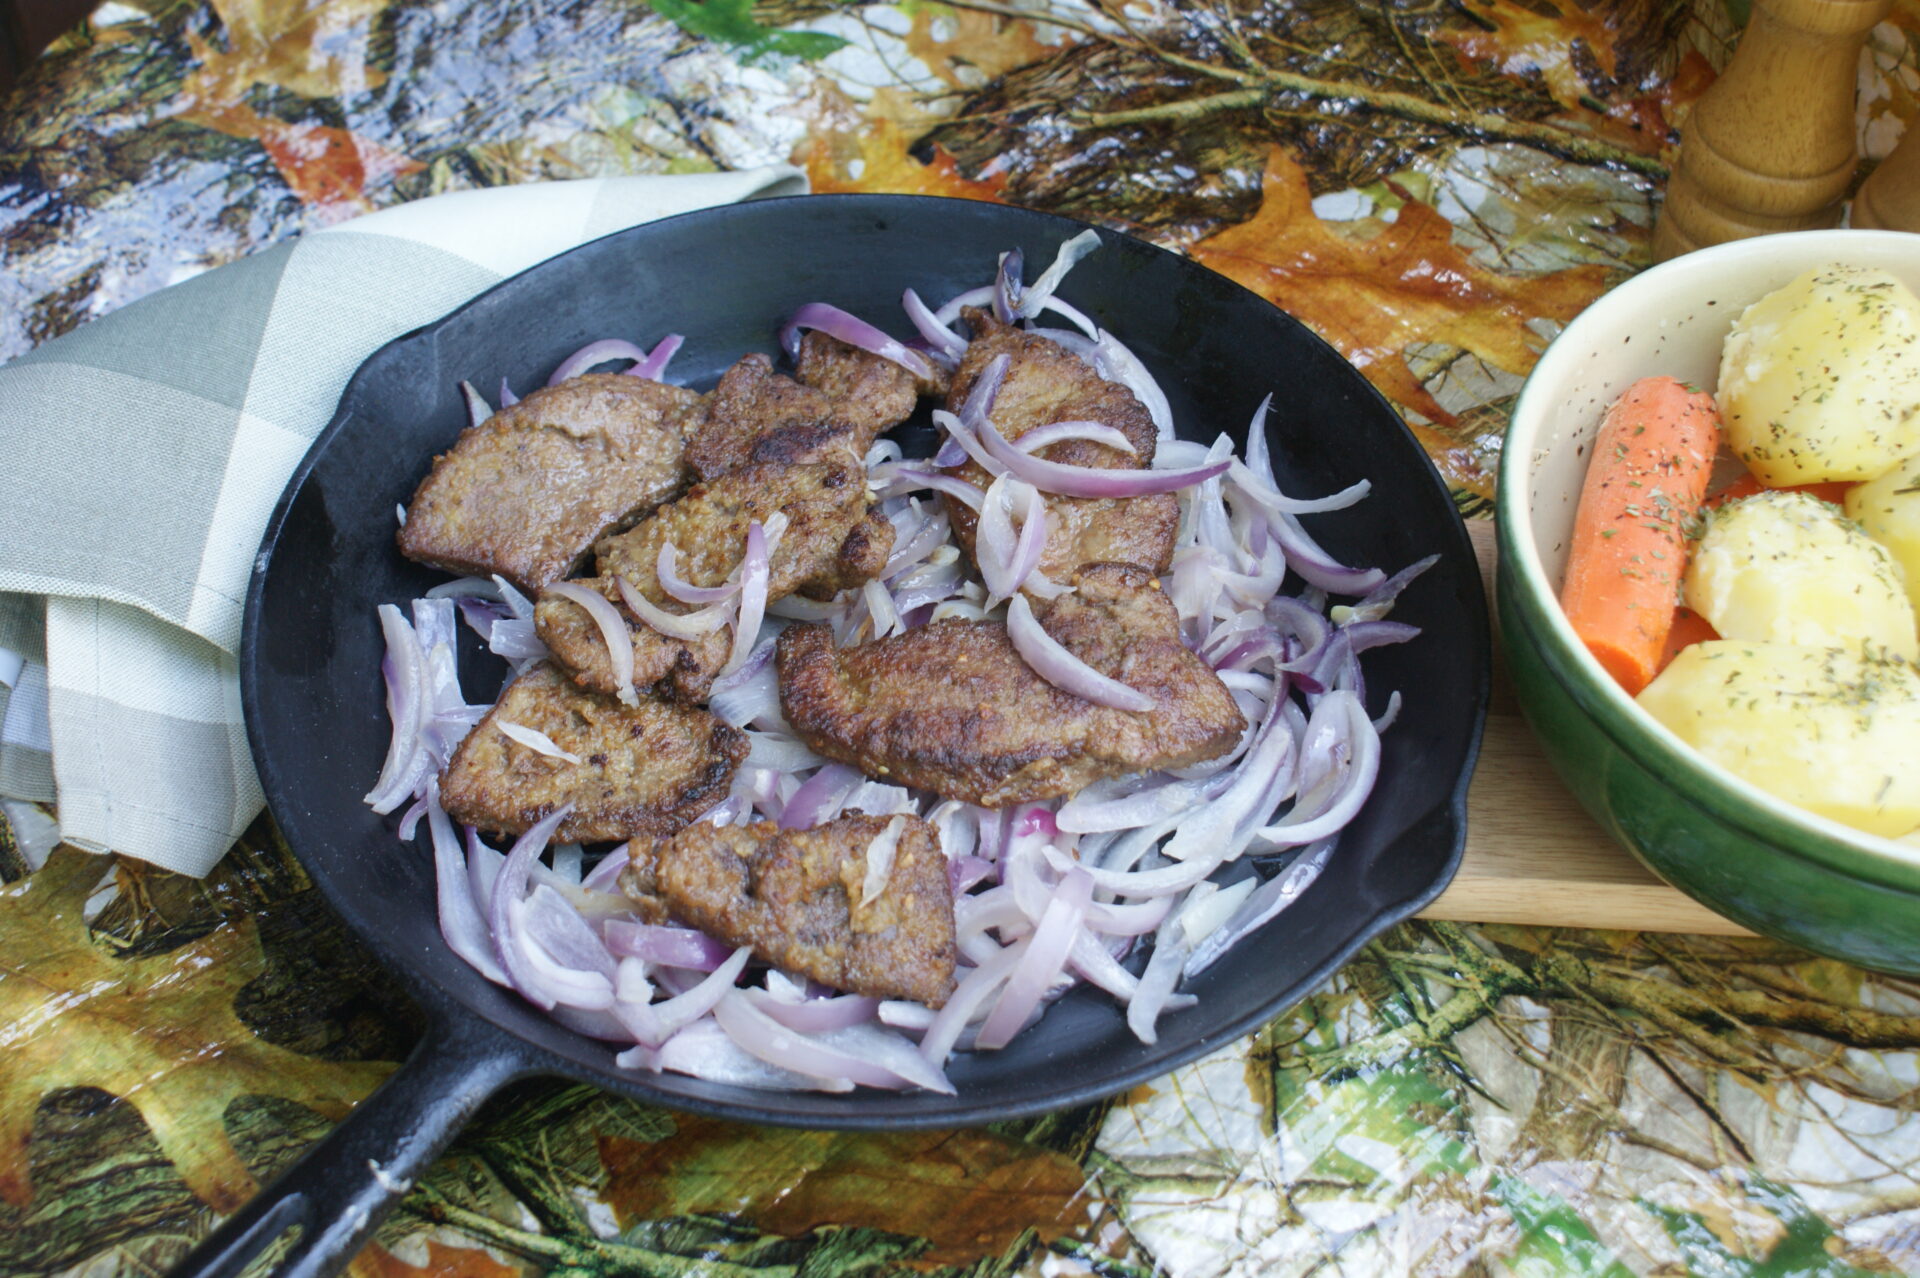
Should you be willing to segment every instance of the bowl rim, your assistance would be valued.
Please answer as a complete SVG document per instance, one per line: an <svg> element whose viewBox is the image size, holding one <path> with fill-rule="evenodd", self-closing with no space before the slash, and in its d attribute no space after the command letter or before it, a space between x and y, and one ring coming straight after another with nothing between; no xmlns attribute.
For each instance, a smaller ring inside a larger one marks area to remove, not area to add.
<svg viewBox="0 0 1920 1278"><path fill-rule="evenodd" d="M1865 257L1908 257L1920 273L1920 235L1893 231L1835 228L1759 236L1707 247L1650 267L1609 291L1569 322L1541 356L1517 395L1504 436L1495 505L1499 573L1495 588L1524 609L1536 637L1560 672L1572 672L1566 691L1618 748L1669 777L1702 808L1745 834L1831 868L1908 890L1920 889L1920 848L1862 831L1790 804L1705 758L1647 712L1612 679L1576 635L1558 604L1557 588L1549 582L1534 535L1526 495L1539 428L1553 408L1547 386L1563 378L1589 351L1588 332L1626 312L1644 315L1664 312L1652 304L1677 287L1723 283L1738 290L1742 268L1763 264L1824 265L1823 251L1856 260ZM1757 297L1727 307L1729 324Z"/></svg>

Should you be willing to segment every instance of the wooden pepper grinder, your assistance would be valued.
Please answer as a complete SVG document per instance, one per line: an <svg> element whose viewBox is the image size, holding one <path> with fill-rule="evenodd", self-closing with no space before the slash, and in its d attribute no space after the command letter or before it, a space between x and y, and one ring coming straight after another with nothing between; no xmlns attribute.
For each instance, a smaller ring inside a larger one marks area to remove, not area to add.
<svg viewBox="0 0 1920 1278"><path fill-rule="evenodd" d="M1850 225L1863 228L1920 232L1920 121L1911 123L1895 148L1864 183L1854 199Z"/></svg>
<svg viewBox="0 0 1920 1278"><path fill-rule="evenodd" d="M1833 226L1840 220L1841 203L1857 164L1855 113L1858 59L1868 33L1889 11L1892 0L1754 0L1748 25L1726 70L1695 105L1683 130L1681 148L1654 236L1653 254L1659 261L1711 244L1765 233Z"/></svg>

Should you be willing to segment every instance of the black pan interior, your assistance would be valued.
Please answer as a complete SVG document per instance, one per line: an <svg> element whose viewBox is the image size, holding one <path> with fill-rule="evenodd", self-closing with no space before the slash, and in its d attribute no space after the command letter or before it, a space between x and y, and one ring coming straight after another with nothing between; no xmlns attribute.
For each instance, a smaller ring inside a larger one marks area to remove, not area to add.
<svg viewBox="0 0 1920 1278"><path fill-rule="evenodd" d="M1352 367L1299 323L1234 283L1161 249L1115 234L1071 273L1061 295L1126 341L1161 379L1185 435L1241 434L1261 396L1276 393L1270 431L1277 472L1292 493L1319 495L1366 477L1373 494L1354 510L1305 519L1311 531L1346 561L1395 569L1436 550L1443 559L1405 594L1394 616L1424 627L1418 641L1367 655L1371 709L1399 688L1405 708L1385 739L1381 784L1307 898L1192 983L1199 1006L1163 1017L1158 1044L1136 1042L1111 1001L1092 989L1071 994L1004 1052L956 1057L950 1072L959 1094L767 1094L614 1069L609 1048L568 1032L474 973L441 943L426 844L404 845L361 801L379 772L387 738L375 605L408 600L444 578L404 561L394 549L395 509L466 422L457 382L468 379L492 399L504 374L525 394L578 346L611 335L649 344L670 331L687 335L669 379L704 388L746 351L776 352L776 324L801 303L827 300L898 334L912 334L898 303L907 285L933 304L991 278L1000 251L1021 247L1031 279L1080 224L1006 206L915 197L845 196L762 201L693 214L616 234L541 265L378 352L361 368L276 512L249 598L241 669L249 728L267 799L291 844L344 920L426 996L516 1036L544 1066L669 1105L756 1121L839 1127L944 1126L1033 1113L1114 1093L1232 1040L1312 990L1369 937L1430 901L1452 875L1462 841L1465 785L1477 744L1489 673L1486 612L1473 554L1447 490L1391 408ZM499 669L485 658L462 662L469 697L491 694Z"/></svg>

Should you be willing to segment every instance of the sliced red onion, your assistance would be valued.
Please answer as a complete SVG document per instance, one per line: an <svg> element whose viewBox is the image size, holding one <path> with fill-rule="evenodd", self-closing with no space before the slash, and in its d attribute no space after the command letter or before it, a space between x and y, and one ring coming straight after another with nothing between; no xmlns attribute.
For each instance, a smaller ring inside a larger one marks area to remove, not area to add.
<svg viewBox="0 0 1920 1278"><path fill-rule="evenodd" d="M492 983L508 986L508 977L496 958L492 939L476 905L464 858L450 820L437 802L437 785L427 798L427 816L435 860L437 912L440 930L450 949Z"/></svg>
<svg viewBox="0 0 1920 1278"><path fill-rule="evenodd" d="M1231 463L1224 460L1193 470L1119 469L1075 466L1032 457L1010 444L988 420L982 422L977 432L968 433L963 426L952 433L982 466L996 473L1008 473L1046 492L1069 496L1123 498L1178 491L1225 473Z"/></svg>
<svg viewBox="0 0 1920 1278"><path fill-rule="evenodd" d="M993 875L995 867L992 863L982 858L968 855L955 858L948 863L948 878L950 893L956 900L969 892L972 888Z"/></svg>
<svg viewBox="0 0 1920 1278"><path fill-rule="evenodd" d="M1074 933L1068 959L1069 968L1094 985L1106 991L1125 1004L1138 990L1138 979L1119 964L1115 957L1090 933L1083 928Z"/></svg>
<svg viewBox="0 0 1920 1278"><path fill-rule="evenodd" d="M1299 514L1320 513L1348 508L1365 498L1370 491L1370 480L1363 479L1326 497L1315 499L1299 499L1288 497L1261 480L1243 463L1235 461L1230 464L1228 475L1236 490L1261 507L1276 513Z"/></svg>
<svg viewBox="0 0 1920 1278"><path fill-rule="evenodd" d="M451 598L456 600L473 599L498 602L502 599L496 579L491 581L477 577L468 576L442 583L428 589L422 597L429 599Z"/></svg>
<svg viewBox="0 0 1920 1278"><path fill-rule="evenodd" d="M637 618L649 627L666 636L689 641L696 640L720 628L732 619L734 609L725 602L685 614L674 614L654 604L622 576L615 575L614 580L622 601Z"/></svg>
<svg viewBox="0 0 1920 1278"><path fill-rule="evenodd" d="M1050 684L1097 704L1134 712L1151 711L1157 706L1152 697L1101 673L1076 657L1044 631L1023 596L1015 595L1009 605L1007 623L1009 637L1014 647L1031 668Z"/></svg>
<svg viewBox="0 0 1920 1278"><path fill-rule="evenodd" d="M538 885L527 899L512 906L518 913L519 940L524 944L523 956L558 1003L587 1010L603 1010L613 1005L615 962L585 920L549 885Z"/></svg>
<svg viewBox="0 0 1920 1278"><path fill-rule="evenodd" d="M1130 455L1138 455L1127 436L1117 429L1094 421L1071 420L1051 423L1027 431L1014 441L1014 447L1024 453L1031 454L1048 445L1071 440L1083 440L1098 443Z"/></svg>
<svg viewBox="0 0 1920 1278"><path fill-rule="evenodd" d="M1281 873L1257 887L1228 921L1196 946L1184 965L1184 975L1191 977L1206 969L1242 938L1263 926L1298 899L1317 878L1331 856L1336 840L1326 839L1303 850L1298 858Z"/></svg>
<svg viewBox="0 0 1920 1278"><path fill-rule="evenodd" d="M417 764L422 752L422 731L427 700L423 657L412 628L397 607L383 604L377 609L387 648L382 667L386 681L387 705L392 731L388 753L376 785L363 799L377 813L385 815L413 796Z"/></svg>
<svg viewBox="0 0 1920 1278"><path fill-rule="evenodd" d="M499 394L499 403L502 408L509 407L519 402L519 397L513 392L507 378L503 376L500 383Z"/></svg>
<svg viewBox="0 0 1920 1278"><path fill-rule="evenodd" d="M563 360L549 379L548 386L555 386L600 364L620 360L641 364L647 360L648 353L633 343L617 339L607 339L588 344Z"/></svg>
<svg viewBox="0 0 1920 1278"><path fill-rule="evenodd" d="M528 887L532 866L562 822L572 813L573 805L565 805L532 826L513 844L489 890L488 920L497 957L514 988L542 1010L549 1010L559 1001L546 987L534 969L519 938L520 906Z"/></svg>
<svg viewBox="0 0 1920 1278"><path fill-rule="evenodd" d="M765 613L769 592L770 570L770 552L766 530L758 520L749 523L740 578L741 589L738 614L734 622L734 634L731 652L722 674L742 666L752 654Z"/></svg>
<svg viewBox="0 0 1920 1278"><path fill-rule="evenodd" d="M945 1004L938 1012L922 1039L919 1051L935 1067L943 1066L959 1037L982 1006L1006 981L1014 966L1025 953L1022 946L1008 946L962 976Z"/></svg>
<svg viewBox="0 0 1920 1278"><path fill-rule="evenodd" d="M1020 316L1019 310L1024 258L1022 249L1016 248L1000 254L993 296L993 311L1002 324L1013 324Z"/></svg>
<svg viewBox="0 0 1920 1278"><path fill-rule="evenodd" d="M738 991L721 1000L714 1010L714 1019L735 1043L749 1053L778 1066L823 1079L848 1079L857 1084L892 1090L915 1086L951 1095L953 1086L903 1041L887 1031L876 1029L869 1035L860 1034L861 1026L822 1036L805 1035L782 1025ZM890 1038L908 1050L888 1051L883 1043Z"/></svg>
<svg viewBox="0 0 1920 1278"><path fill-rule="evenodd" d="M658 381L663 376L668 364L684 343L684 336L677 334L670 334L665 337L633 367L626 370L626 375Z"/></svg>
<svg viewBox="0 0 1920 1278"><path fill-rule="evenodd" d="M491 579L500 599L516 619L531 621L534 617L535 609L532 601L499 575L495 574Z"/></svg>
<svg viewBox="0 0 1920 1278"><path fill-rule="evenodd" d="M963 309L970 307L978 307L993 302L995 287L988 285L968 290L950 299L935 312L936 322L945 325L949 325L959 318Z"/></svg>
<svg viewBox="0 0 1920 1278"><path fill-rule="evenodd" d="M1004 1047L1027 1023L1047 991L1063 970L1092 894L1092 880L1084 871L1074 870L1064 876L1031 937L1021 944L1024 951L1015 965L998 1000L976 1036L975 1045L982 1050Z"/></svg>
<svg viewBox="0 0 1920 1278"><path fill-rule="evenodd" d="M871 816L918 815L919 803L912 792L904 787L875 781L863 781L848 796L843 805L843 812L862 812Z"/></svg>
<svg viewBox="0 0 1920 1278"><path fill-rule="evenodd" d="M779 822L781 829L810 829L834 818L839 812L847 797L864 779L860 773L848 766L835 763L820 769L793 794L782 813Z"/></svg>
<svg viewBox="0 0 1920 1278"><path fill-rule="evenodd" d="M1200 781L1175 781L1151 787L1123 797L1096 801L1086 799L1084 791L1061 806L1056 817L1061 829L1073 832L1091 832L1134 829L1169 817L1210 801L1227 788L1231 778L1216 774Z"/></svg>
<svg viewBox="0 0 1920 1278"><path fill-rule="evenodd" d="M705 972L717 971L733 952L731 948L692 928L648 924L615 918L603 925L602 933L606 947L613 955L634 957L652 963Z"/></svg>
<svg viewBox="0 0 1920 1278"><path fill-rule="evenodd" d="M1413 581L1439 561L1440 555L1434 554L1417 561L1390 577L1357 603L1344 610L1335 608L1333 618L1341 623L1378 621L1388 615L1401 592Z"/></svg>
<svg viewBox="0 0 1920 1278"><path fill-rule="evenodd" d="M1005 353L991 359L975 380L957 416L950 413L937 412L933 419L935 425L947 428L953 434L974 434L989 416L1011 367L1011 357ZM957 422L960 429L955 431L948 417Z"/></svg>
<svg viewBox="0 0 1920 1278"><path fill-rule="evenodd" d="M1162 897L1137 903L1121 904L1094 902L1087 907L1086 918L1088 927L1105 935L1129 937L1145 935L1151 932L1164 921L1173 904L1171 897Z"/></svg>
<svg viewBox="0 0 1920 1278"><path fill-rule="evenodd" d="M638 704L638 698L634 683L634 657L633 642L624 620L612 603L604 595L573 582L556 582L547 587L548 592L575 603L584 608L595 623L608 647L613 677L619 701L629 706Z"/></svg>
<svg viewBox="0 0 1920 1278"><path fill-rule="evenodd" d="M901 366L918 378L930 379L936 375L926 358L870 324L830 304L810 303L800 307L780 331L780 344L791 359L798 356L800 345L800 329L813 329Z"/></svg>
<svg viewBox="0 0 1920 1278"><path fill-rule="evenodd" d="M731 598L740 591L740 583L731 581L715 587L699 587L693 585L680 576L677 565L678 549L672 542L663 542L656 560L656 576L667 594L682 602L698 605L719 603Z"/></svg>
<svg viewBox="0 0 1920 1278"><path fill-rule="evenodd" d="M469 382L463 381L458 384L468 412L470 428L476 428L485 422L494 413L483 397Z"/></svg>
<svg viewBox="0 0 1920 1278"><path fill-rule="evenodd" d="M974 555L991 601L1015 594L1038 565L1044 546L1047 522L1044 500L1035 488L1001 474L989 487L980 509ZM1016 534L1012 520L1012 508L1016 502L1023 506L1023 524Z"/></svg>
<svg viewBox="0 0 1920 1278"><path fill-rule="evenodd" d="M559 759L575 765L583 763L582 757L562 748L546 734L513 722L496 718L492 724L502 735L543 755Z"/></svg>
<svg viewBox="0 0 1920 1278"><path fill-rule="evenodd" d="M921 1003L898 1000L886 1000L879 1003L876 1017L881 1023L909 1031L923 1033L931 1025L936 1014L934 1010Z"/></svg>
<svg viewBox="0 0 1920 1278"><path fill-rule="evenodd" d="M1061 243L1054 260L1030 286L1019 291L1013 311L1013 318L1032 319L1039 315L1074 265L1100 247L1099 232L1090 228ZM1019 268L1017 261L1011 268L1017 274Z"/></svg>
<svg viewBox="0 0 1920 1278"><path fill-rule="evenodd" d="M1297 821L1292 814L1258 830L1255 835L1263 845L1278 848L1301 846L1332 836L1352 820L1370 794L1378 774L1380 751L1378 735L1358 698L1351 692L1337 690L1327 693L1313 712L1315 722L1328 715L1344 728L1344 738L1353 753L1340 788L1319 813Z"/></svg>
<svg viewBox="0 0 1920 1278"><path fill-rule="evenodd" d="M1181 974L1188 950L1171 935L1175 930L1171 922L1157 937L1154 950L1133 997L1128 1003L1126 1017L1128 1026L1141 1041L1148 1044L1157 1043L1157 1020L1165 1007Z"/></svg>
<svg viewBox="0 0 1920 1278"><path fill-rule="evenodd" d="M947 548L951 535L950 518L944 510L937 510L929 514L922 512L918 500L912 500L912 509L921 516L911 535L900 535L904 530L896 528L896 544L881 575L889 581L901 572L920 564L943 548Z"/></svg>
<svg viewBox="0 0 1920 1278"><path fill-rule="evenodd" d="M583 877L580 885L584 891L612 894L618 891L617 885L619 877L630 862L630 844L622 843L604 854L594 868Z"/></svg>
<svg viewBox="0 0 1920 1278"><path fill-rule="evenodd" d="M880 1000L869 996L854 995L790 1002L775 997L766 990L748 989L742 992L760 1011L789 1028L807 1034L825 1034L875 1020Z"/></svg>
<svg viewBox="0 0 1920 1278"><path fill-rule="evenodd" d="M861 598L872 624L871 638L878 639L903 631L904 625L892 596L878 579L870 579L862 585Z"/></svg>
<svg viewBox="0 0 1920 1278"><path fill-rule="evenodd" d="M1108 331L1101 329L1098 334L1097 343L1110 380L1116 380L1129 389L1148 411L1163 443L1174 438L1174 424L1170 404L1162 388L1135 354Z"/></svg>
<svg viewBox="0 0 1920 1278"><path fill-rule="evenodd" d="M1387 575L1378 569L1355 569L1339 564L1309 536L1294 516L1277 512L1268 520L1268 528L1285 552L1289 566L1310 584L1333 593L1363 597L1385 581Z"/></svg>
<svg viewBox="0 0 1920 1278"><path fill-rule="evenodd" d="M903 293L902 305L911 322L937 355L952 363L957 363L965 354L968 342L943 324L912 288Z"/></svg>
<svg viewBox="0 0 1920 1278"><path fill-rule="evenodd" d="M1376 733L1384 733L1397 719L1402 703L1400 694L1397 689L1389 694L1388 704L1380 717L1372 721Z"/></svg>
<svg viewBox="0 0 1920 1278"><path fill-rule="evenodd" d="M749 730L749 752L746 762L753 766L787 774L822 766L826 761L797 739L778 733Z"/></svg>
<svg viewBox="0 0 1920 1278"><path fill-rule="evenodd" d="M895 816L881 833L870 842L865 855L865 870L859 905L860 909L869 906L884 893L890 880L899 842L905 827L905 817Z"/></svg>
<svg viewBox="0 0 1920 1278"><path fill-rule="evenodd" d="M662 1045L684 1029L706 1017L724 1000L735 992L735 986L751 955L751 947L741 946L707 976L675 996L659 1003L645 1004L615 999L611 1010L639 1044L651 1047Z"/></svg>
<svg viewBox="0 0 1920 1278"><path fill-rule="evenodd" d="M833 1092L852 1091L854 1084L847 1080L820 1080L769 1064L739 1048L713 1020L701 1020L686 1027L656 1049L640 1045L616 1056L615 1063L622 1069L676 1072L718 1084L776 1091L811 1090Z"/></svg>
<svg viewBox="0 0 1920 1278"><path fill-rule="evenodd" d="M984 502L984 492L976 485L949 475L902 466L894 469L891 477L907 484L914 489L932 489L951 499L957 500L976 512L980 510Z"/></svg>

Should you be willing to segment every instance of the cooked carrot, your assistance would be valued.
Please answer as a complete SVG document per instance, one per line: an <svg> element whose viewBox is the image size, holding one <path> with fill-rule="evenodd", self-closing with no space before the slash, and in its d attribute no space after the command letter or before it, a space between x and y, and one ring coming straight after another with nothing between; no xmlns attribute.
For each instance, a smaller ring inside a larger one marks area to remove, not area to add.
<svg viewBox="0 0 1920 1278"><path fill-rule="evenodd" d="M1674 617L1655 673L1665 669L1681 650L1696 643L1712 641L1722 638L1705 619L1684 605L1675 610Z"/></svg>
<svg viewBox="0 0 1920 1278"><path fill-rule="evenodd" d="M1635 382L1609 409L1597 435L1576 514L1561 601L1570 623L1596 658L1630 694L1637 694L1658 670L1673 622L1689 544L1687 530L1704 498L1720 436L1720 420L1713 399L1667 376Z"/></svg>

